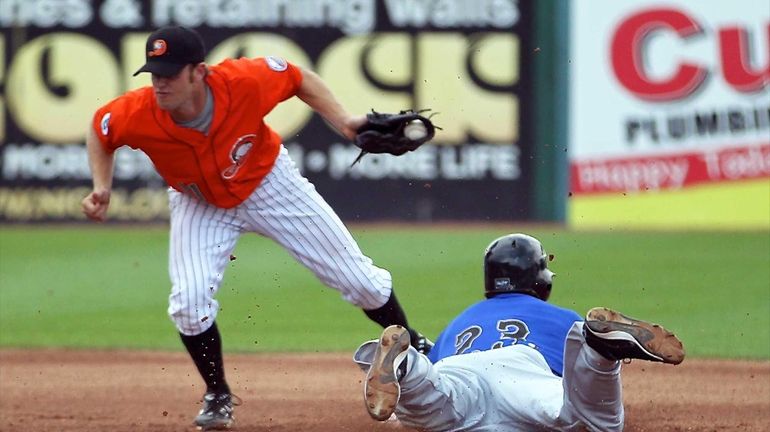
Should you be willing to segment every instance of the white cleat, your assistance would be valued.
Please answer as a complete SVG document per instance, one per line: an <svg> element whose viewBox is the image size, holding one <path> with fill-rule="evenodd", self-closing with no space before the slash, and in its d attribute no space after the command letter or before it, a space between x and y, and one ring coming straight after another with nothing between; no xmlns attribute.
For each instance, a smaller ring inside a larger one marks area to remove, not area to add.
<svg viewBox="0 0 770 432"><path fill-rule="evenodd" d="M392 417L400 396L399 378L397 372L400 365L405 360L410 343L410 335L405 327L394 325L386 328L381 335L378 346L375 352L373 361L366 378L364 386L364 398L367 410L371 417L379 421L385 421Z"/></svg>

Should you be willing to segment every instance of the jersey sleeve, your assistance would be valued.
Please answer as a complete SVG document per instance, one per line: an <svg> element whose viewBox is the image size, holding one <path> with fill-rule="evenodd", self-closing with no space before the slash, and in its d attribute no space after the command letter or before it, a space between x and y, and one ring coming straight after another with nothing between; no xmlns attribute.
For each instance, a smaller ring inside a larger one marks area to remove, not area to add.
<svg viewBox="0 0 770 432"><path fill-rule="evenodd" d="M123 145L119 143L119 120L122 116L119 109L120 105L116 99L112 101L96 110L92 120L92 127L96 137L98 138L102 146L106 152L110 154Z"/></svg>
<svg viewBox="0 0 770 432"><path fill-rule="evenodd" d="M235 60L227 60L216 66L217 70L222 72L231 77L238 91L255 96L253 101L257 103L258 113L263 116L270 112L276 105L297 94L302 82L302 73L300 68L279 57L269 56L254 58L242 58Z"/></svg>
<svg viewBox="0 0 770 432"><path fill-rule="evenodd" d="M438 354L443 350L444 344L444 331L437 338L434 346L429 352L427 356L430 361L435 364L442 357Z"/></svg>
<svg viewBox="0 0 770 432"><path fill-rule="evenodd" d="M581 322L585 320L586 319L582 316L573 311L569 311L572 312L572 316L573 322Z"/></svg>
<svg viewBox="0 0 770 432"><path fill-rule="evenodd" d="M279 57L271 56L260 58L254 60L261 66L259 71L263 71L261 83L262 94L265 99L273 104L277 104L297 94L302 82L302 73L300 68Z"/></svg>

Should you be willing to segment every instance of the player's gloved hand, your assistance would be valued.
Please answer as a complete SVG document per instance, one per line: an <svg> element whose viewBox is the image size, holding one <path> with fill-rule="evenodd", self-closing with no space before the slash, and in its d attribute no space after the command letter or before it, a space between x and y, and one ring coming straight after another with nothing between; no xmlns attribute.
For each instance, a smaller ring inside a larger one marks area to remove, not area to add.
<svg viewBox="0 0 770 432"><path fill-rule="evenodd" d="M433 124L429 117L424 117L421 113L429 110L416 111L412 110L401 111L397 114L391 113L379 113L373 110L366 117L366 122L358 128L354 142L362 151L353 163L354 164L360 160L365 153L387 153L398 156L416 149L433 138L438 127ZM407 127L411 122L420 122L422 126L416 125L416 134L406 133Z"/></svg>

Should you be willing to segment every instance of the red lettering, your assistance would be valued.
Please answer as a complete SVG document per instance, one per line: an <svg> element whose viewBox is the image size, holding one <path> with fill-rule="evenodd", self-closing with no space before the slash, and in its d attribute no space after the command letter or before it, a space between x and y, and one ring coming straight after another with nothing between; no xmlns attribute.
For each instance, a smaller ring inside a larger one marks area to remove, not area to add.
<svg viewBox="0 0 770 432"><path fill-rule="evenodd" d="M758 68L752 69L750 64L749 45L746 30L738 27L727 28L720 30L719 37L721 56L721 64L725 80L730 85L738 91L748 93L759 91L770 83L770 24L768 24L767 35L768 63L764 69Z"/></svg>
<svg viewBox="0 0 770 432"><path fill-rule="evenodd" d="M668 78L655 80L650 78L644 67L645 41L652 34L659 31L674 31L680 38L685 39L701 33L702 29L698 23L682 12L675 9L654 9L640 12L631 16L620 24L613 35L610 54L613 69L617 79L627 90L642 99L654 101L665 101L684 98L696 91L708 75L706 69L698 65L689 63L680 63L675 73Z"/></svg>

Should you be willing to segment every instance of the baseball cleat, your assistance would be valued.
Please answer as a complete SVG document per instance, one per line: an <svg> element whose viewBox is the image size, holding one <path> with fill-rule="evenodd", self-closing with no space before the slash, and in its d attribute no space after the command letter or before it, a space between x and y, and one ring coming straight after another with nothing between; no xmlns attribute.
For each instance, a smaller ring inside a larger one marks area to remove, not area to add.
<svg viewBox="0 0 770 432"><path fill-rule="evenodd" d="M387 421L394 412L400 396L400 389L398 371L405 360L410 343L410 335L407 329L401 326L395 325L386 328L382 333L370 368L367 374L364 386L364 398L367 410L371 417L379 421Z"/></svg>
<svg viewBox="0 0 770 432"><path fill-rule="evenodd" d="M605 358L612 360L639 359L678 365L684 360L685 354L682 342L671 332L657 324L647 322L628 317L618 312L605 308L600 307L591 309L587 314L583 328L586 341L588 345Z"/></svg>
<svg viewBox="0 0 770 432"><path fill-rule="evenodd" d="M413 333L409 332L412 339L412 346L420 353L427 356L435 344L429 339L425 336L419 332L413 330Z"/></svg>
<svg viewBox="0 0 770 432"><path fill-rule="evenodd" d="M209 392L204 395L203 400L203 406L194 422L198 430L204 431L229 429L234 424L233 407L241 404L240 398L227 393L215 393Z"/></svg>

